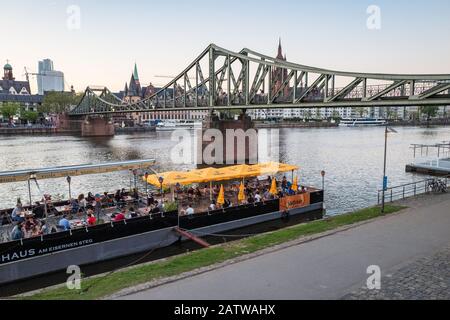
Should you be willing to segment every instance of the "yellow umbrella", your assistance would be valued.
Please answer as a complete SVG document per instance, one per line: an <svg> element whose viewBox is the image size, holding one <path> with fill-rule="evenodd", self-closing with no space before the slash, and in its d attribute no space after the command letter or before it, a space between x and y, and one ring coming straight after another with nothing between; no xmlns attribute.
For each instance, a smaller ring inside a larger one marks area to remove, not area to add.
<svg viewBox="0 0 450 320"><path fill-rule="evenodd" d="M217 200L217 204L222 205L225 203L225 194L223 185L222 184L220 190L219 195Z"/></svg>
<svg viewBox="0 0 450 320"><path fill-rule="evenodd" d="M291 187L293 191L298 191L298 179L299 178L295 177L293 183L292 187Z"/></svg>
<svg viewBox="0 0 450 320"><path fill-rule="evenodd" d="M269 192L273 195L276 195L278 193L277 188L277 182L275 176L272 180L272 183L271 188Z"/></svg>
<svg viewBox="0 0 450 320"><path fill-rule="evenodd" d="M239 187L238 201L243 202L245 199L245 188L243 183L241 181L240 189Z"/></svg>

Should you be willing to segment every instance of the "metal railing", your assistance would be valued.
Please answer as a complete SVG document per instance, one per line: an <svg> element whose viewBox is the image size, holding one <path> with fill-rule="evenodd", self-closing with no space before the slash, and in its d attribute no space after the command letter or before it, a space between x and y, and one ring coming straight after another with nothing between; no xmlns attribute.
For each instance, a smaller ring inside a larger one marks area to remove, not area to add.
<svg viewBox="0 0 450 320"><path fill-rule="evenodd" d="M448 184L450 175L441 177L429 178L424 180L387 188L385 192L385 201L386 203L407 198L412 197L423 194L434 192L432 186L434 182L442 181L448 188ZM382 200L382 196L383 190L378 190L378 204L381 204Z"/></svg>

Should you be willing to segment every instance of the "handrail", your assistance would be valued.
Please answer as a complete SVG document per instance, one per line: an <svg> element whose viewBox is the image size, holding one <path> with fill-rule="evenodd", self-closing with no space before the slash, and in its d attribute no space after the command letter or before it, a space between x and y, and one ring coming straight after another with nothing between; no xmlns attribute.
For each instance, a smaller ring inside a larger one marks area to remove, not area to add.
<svg viewBox="0 0 450 320"><path fill-rule="evenodd" d="M433 178L429 178L422 180L410 183L400 185L387 188L384 192L385 194L385 201L388 202L393 202L393 201L415 196L419 194L423 194L428 193L433 190L430 190L430 182L432 182L440 180L444 180L446 185L448 186L450 175L438 177ZM382 203L381 202L381 196L384 190L378 190L378 204Z"/></svg>

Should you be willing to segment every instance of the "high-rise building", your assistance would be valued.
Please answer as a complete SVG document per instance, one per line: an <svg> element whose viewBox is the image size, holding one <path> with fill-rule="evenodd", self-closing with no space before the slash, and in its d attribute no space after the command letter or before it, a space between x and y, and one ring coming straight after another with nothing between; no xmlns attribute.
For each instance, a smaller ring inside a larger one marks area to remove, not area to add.
<svg viewBox="0 0 450 320"><path fill-rule="evenodd" d="M45 59L38 62L38 76L37 74L38 93L41 95L48 91L52 91L63 92L64 90L64 73L60 71L55 71L54 68L53 61L49 59Z"/></svg>

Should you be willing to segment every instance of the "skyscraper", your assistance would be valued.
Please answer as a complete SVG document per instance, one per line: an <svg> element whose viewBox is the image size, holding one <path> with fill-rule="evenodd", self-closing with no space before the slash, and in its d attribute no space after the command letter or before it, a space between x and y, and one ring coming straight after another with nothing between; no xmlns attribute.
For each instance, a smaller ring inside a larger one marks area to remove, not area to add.
<svg viewBox="0 0 450 320"><path fill-rule="evenodd" d="M45 59L38 62L38 73L37 78L38 88L38 92L41 96L44 92L48 91L52 91L63 92L64 90L64 73L60 71L54 71L53 61L49 59Z"/></svg>

